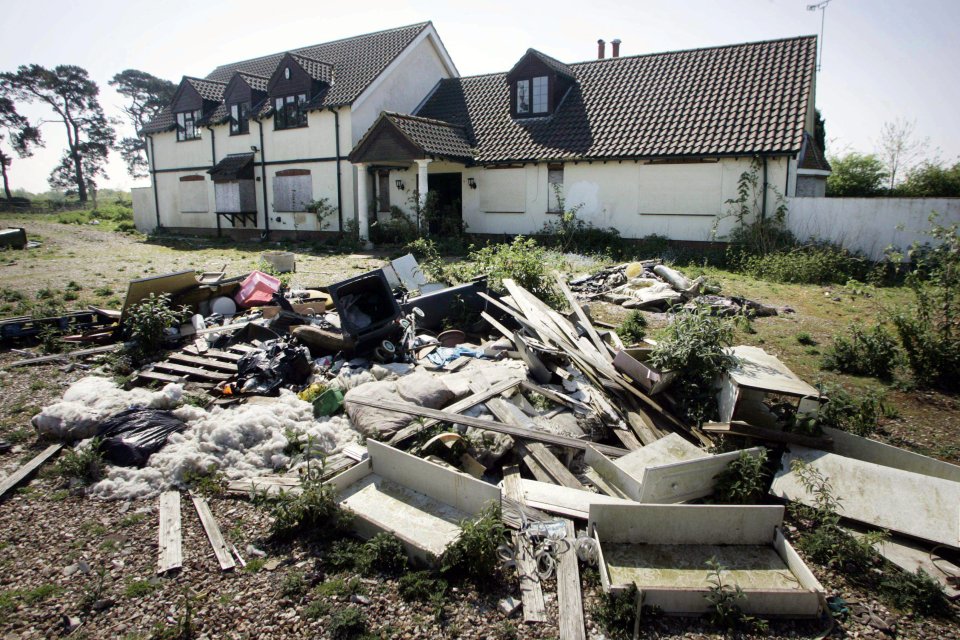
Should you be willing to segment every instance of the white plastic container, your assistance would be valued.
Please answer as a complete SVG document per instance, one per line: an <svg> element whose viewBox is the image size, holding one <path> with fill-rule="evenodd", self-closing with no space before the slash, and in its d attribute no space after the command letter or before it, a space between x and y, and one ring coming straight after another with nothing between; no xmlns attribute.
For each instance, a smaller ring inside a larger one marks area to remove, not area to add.
<svg viewBox="0 0 960 640"><path fill-rule="evenodd" d="M278 273L286 273L295 272L295 256L292 252L270 251L261 253L261 258L275 269Z"/></svg>

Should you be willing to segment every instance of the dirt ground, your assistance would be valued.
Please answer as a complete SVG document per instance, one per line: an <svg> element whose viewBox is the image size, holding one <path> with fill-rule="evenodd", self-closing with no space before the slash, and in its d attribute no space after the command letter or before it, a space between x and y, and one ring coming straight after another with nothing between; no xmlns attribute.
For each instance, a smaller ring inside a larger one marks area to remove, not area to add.
<svg viewBox="0 0 960 640"><path fill-rule="evenodd" d="M316 550L307 544L266 545L269 522L262 511L243 499L212 498L209 503L222 528L242 552L251 545L266 552L266 560L249 570L221 574L188 499L183 504L185 566L180 575L159 579L153 576L157 551L157 501L99 502L70 494L49 467L0 506L0 637L5 639L65 637L64 618L75 617L82 623L70 638L170 638L188 610L197 638L273 638L330 637L330 614L311 617L310 597L284 588L292 574L314 571ZM877 438L948 461L960 463L960 406L953 396L908 390L904 372L893 385L821 371L818 365L822 350L855 319L869 324L910 300L902 288L853 291L844 288L770 284L725 271L687 269L691 277L703 273L730 294L738 294L794 311L752 322L752 333L739 329L737 338L772 351L805 380L839 382L852 391L882 389L891 408ZM5 223L26 227L41 248L0 252L0 318L20 313L32 305L55 301L72 310L91 304L119 308L130 279L187 269L243 272L255 267L261 251L278 247L258 244L235 245L210 239L150 240L91 228L7 217ZM556 586L545 584L549 624L528 626L497 611L498 599L517 592L509 580L492 593L463 587L452 593L440 617L429 604L407 603L398 597L396 580L361 578L352 587L328 596L333 611L360 607L366 614L374 638L556 638ZM50 364L0 372L0 437L15 444L12 452L0 454L0 478L42 450L28 421L87 371ZM898 638L960 638L956 618L921 618L890 609L869 593L864 593L824 566L810 565L829 594L866 605L895 626ZM283 246L298 253L294 286L326 285L383 265L385 255L327 253L310 245ZM830 623L822 621L773 621L758 637L845 637L883 637L883 632L849 617ZM654 618L642 621L641 637L674 638L725 637L700 620ZM589 638L604 638L594 613L599 591L594 576L582 575ZM593 304L594 317L616 323L624 314L621 308ZM0 366L20 358L22 353L0 352ZM814 345L797 342L800 333L809 334ZM652 325L665 320L652 316Z"/></svg>

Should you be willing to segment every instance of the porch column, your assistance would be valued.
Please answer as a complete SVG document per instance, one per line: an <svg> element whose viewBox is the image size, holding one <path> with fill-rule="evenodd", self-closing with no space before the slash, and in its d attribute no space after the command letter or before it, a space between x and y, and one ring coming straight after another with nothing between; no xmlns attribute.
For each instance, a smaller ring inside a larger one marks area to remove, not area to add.
<svg viewBox="0 0 960 640"><path fill-rule="evenodd" d="M366 248L372 248L372 244L369 241L369 222L368 218L369 202L368 196L369 190L367 165L364 163L355 164L358 174L357 198L358 214L357 218L358 224L358 232L360 243Z"/></svg>
<svg viewBox="0 0 960 640"><path fill-rule="evenodd" d="M431 161L430 159L419 159L415 160L418 166L418 195L419 203L421 208L425 205L427 192L429 188L428 181L428 166Z"/></svg>

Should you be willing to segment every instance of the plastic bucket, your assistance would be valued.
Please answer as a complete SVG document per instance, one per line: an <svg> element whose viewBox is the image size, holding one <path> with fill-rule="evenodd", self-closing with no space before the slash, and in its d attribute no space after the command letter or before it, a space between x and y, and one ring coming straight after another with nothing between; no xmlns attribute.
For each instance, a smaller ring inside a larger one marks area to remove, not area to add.
<svg viewBox="0 0 960 640"><path fill-rule="evenodd" d="M295 254L291 252L271 251L261 253L261 259L268 263L279 273L286 273L295 272Z"/></svg>

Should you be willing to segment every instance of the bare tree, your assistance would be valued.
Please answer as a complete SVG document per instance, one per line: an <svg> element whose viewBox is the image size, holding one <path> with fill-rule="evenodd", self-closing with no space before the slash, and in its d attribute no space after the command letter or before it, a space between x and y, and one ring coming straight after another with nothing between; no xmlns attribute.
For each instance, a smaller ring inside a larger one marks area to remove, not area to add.
<svg viewBox="0 0 960 640"><path fill-rule="evenodd" d="M893 190L899 175L904 175L917 161L926 150L929 143L929 138L920 139L916 137L916 122L899 118L894 121L885 122L882 127L878 147L878 154L889 177L889 189Z"/></svg>

